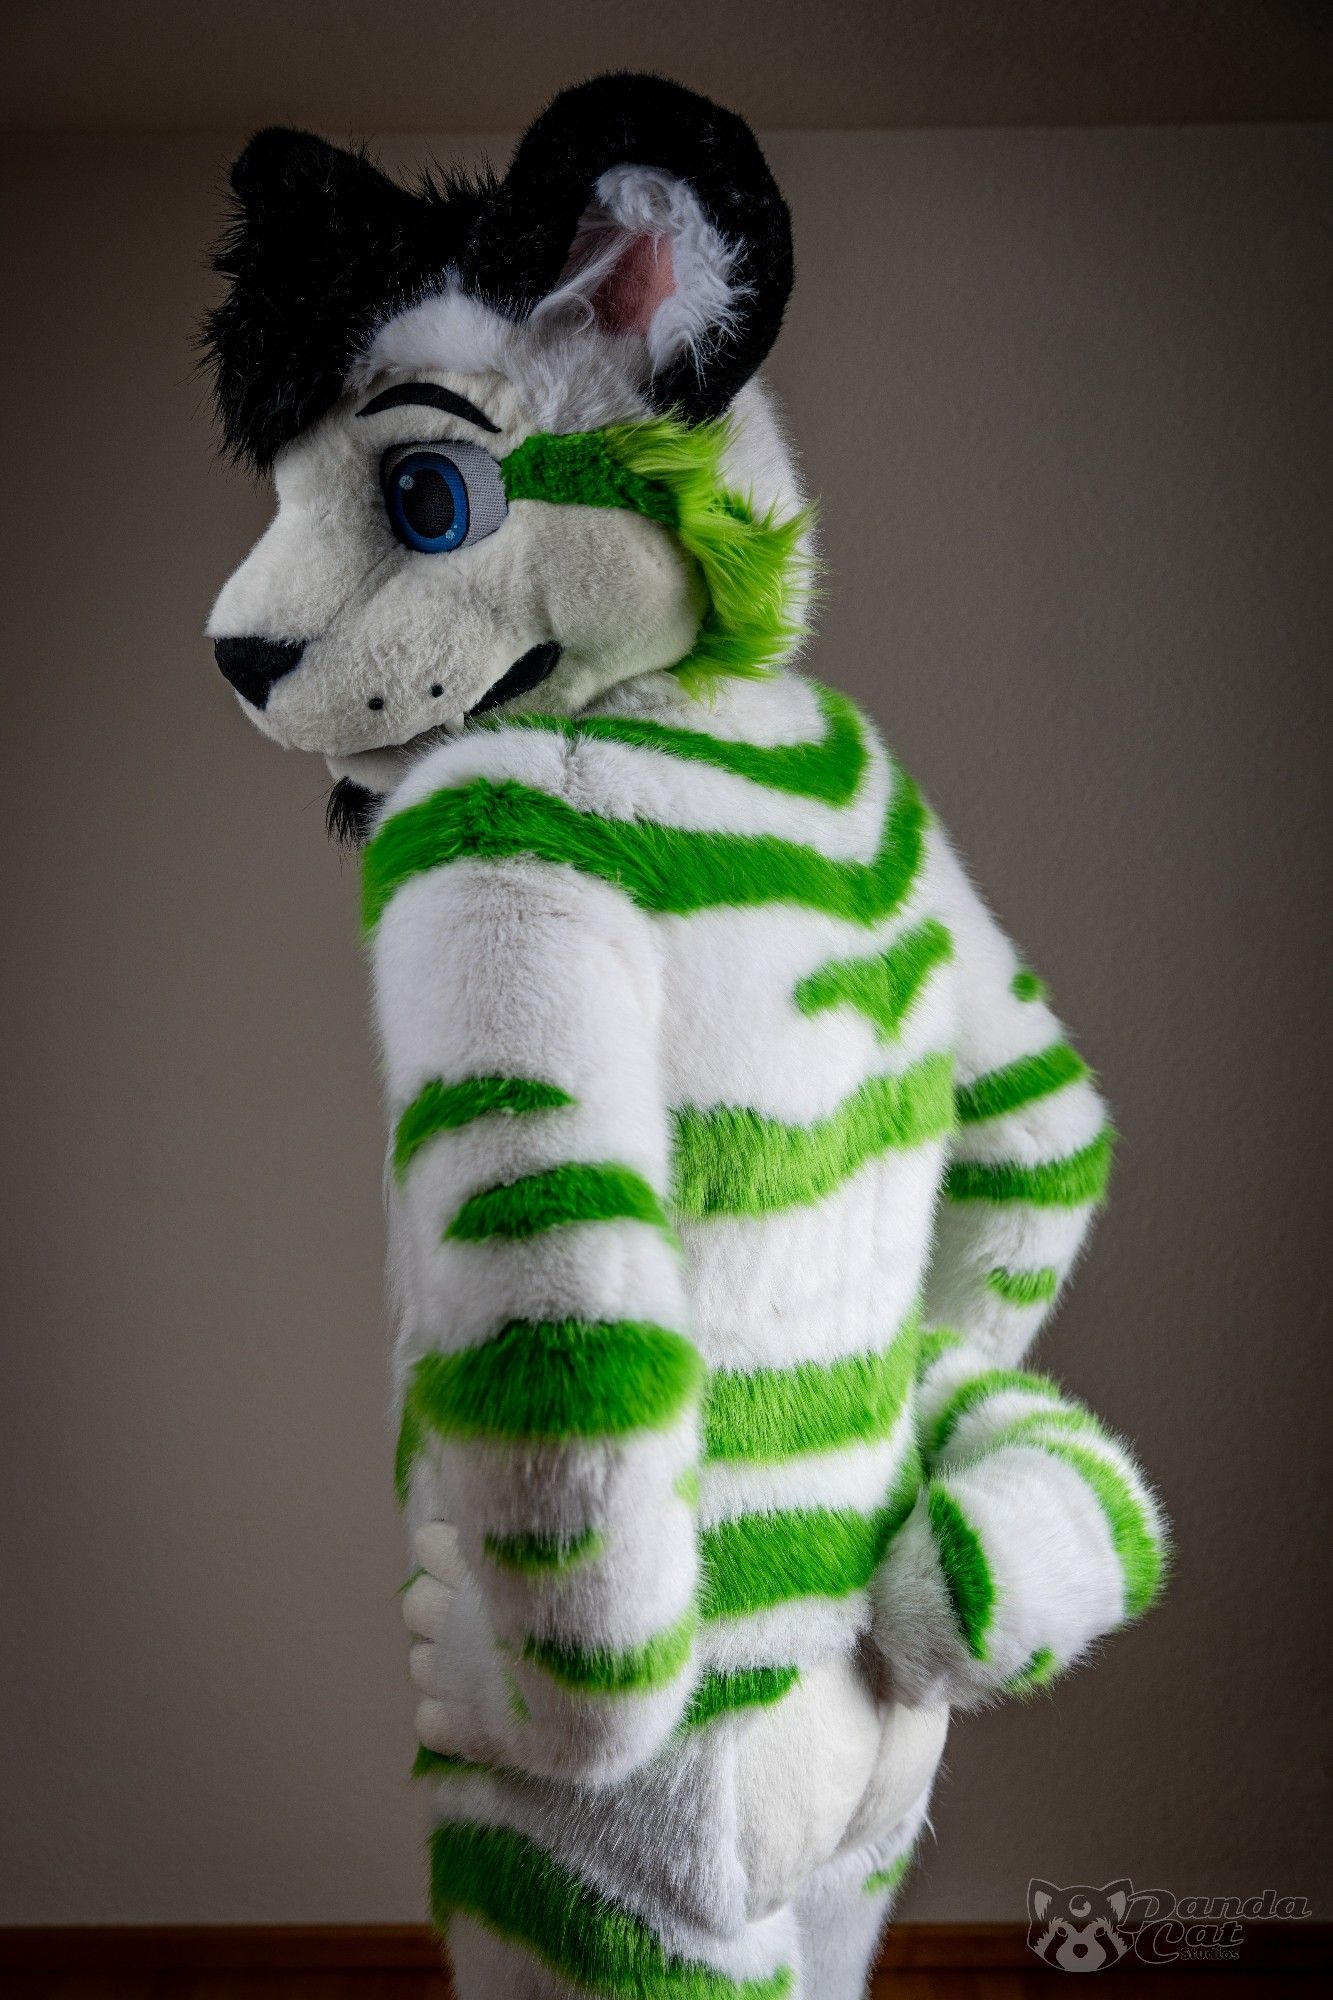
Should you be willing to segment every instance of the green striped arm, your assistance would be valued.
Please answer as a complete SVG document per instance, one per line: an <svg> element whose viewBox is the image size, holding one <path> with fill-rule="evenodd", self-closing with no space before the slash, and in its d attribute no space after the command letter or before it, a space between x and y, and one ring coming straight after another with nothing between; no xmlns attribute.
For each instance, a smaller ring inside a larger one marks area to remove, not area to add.
<svg viewBox="0 0 1333 2000"><path fill-rule="evenodd" d="M1167 1548L1159 1514L1129 1454L1080 1405L1056 1402L1049 1410L1033 1410L998 1427L965 1462L967 1481L986 1481L993 1465L1001 1496L1013 1492L1013 1470L999 1461L1016 1451L1063 1465L1082 1479L1104 1517L1121 1581L1123 1608L1118 1624L1138 1619L1159 1596L1166 1572ZM948 1597L963 1642L974 1661L988 1661L988 1635L998 1596L993 1555L967 1504L952 1485L949 1471L934 1476L928 1491L928 1516ZM1026 1665L1004 1678L1004 1691L1023 1694L1046 1684L1060 1668L1052 1649L1037 1643ZM1049 1585L1053 1598L1064 1598L1074 1580L1053 1574ZM1008 1531L1022 1537L1022 1521L1014 1520ZM1033 1562L1042 1560L1039 1547L1032 1552ZM989 1393L1004 1392L997 1383ZM1089 1631L1083 1642L1099 1635Z"/></svg>
<svg viewBox="0 0 1333 2000"><path fill-rule="evenodd" d="M948 1597L962 1640L973 1659L984 1662L988 1656L988 1634L996 1602L996 1583L982 1538L945 1482L933 1480L926 1491L926 1511Z"/></svg>
<svg viewBox="0 0 1333 2000"><path fill-rule="evenodd" d="M1050 1378L1026 1371L991 1368L984 1365L961 1380L937 1404L933 1397L923 1401L924 1437L923 1446L928 1461L934 1460L950 1442L962 1420L996 1398L1016 1391L1061 1405L1061 1390Z"/></svg>
<svg viewBox="0 0 1333 2000"><path fill-rule="evenodd" d="M525 1444L619 1436L640 1430L662 1430L677 1422L699 1396L705 1371L696 1349L682 1334L644 1321L511 1321L489 1342L453 1353L429 1352L414 1363L405 1394L396 1463L398 1489L404 1496L413 1463L431 1437Z"/></svg>
<svg viewBox="0 0 1333 2000"><path fill-rule="evenodd" d="M1142 1616L1158 1598L1165 1579L1167 1556L1166 1538L1131 1474L1129 1457L1106 1438L1045 1439L1038 1448L1076 1472L1093 1493L1105 1516L1124 1582L1126 1621Z"/></svg>
<svg viewBox="0 0 1333 2000"><path fill-rule="evenodd" d="M986 1282L987 1288L1006 1304L1018 1308L1028 1308L1052 1303L1059 1289L1060 1273L1054 1267L1045 1266L1026 1270L996 1267L987 1273Z"/></svg>
<svg viewBox="0 0 1333 2000"><path fill-rule="evenodd" d="M574 1536L564 1537L538 1533L525 1533L506 1535L486 1534L483 1542L484 1552L497 1567L535 1577L563 1574L604 1554L606 1545L605 1536L597 1529L589 1528Z"/></svg>
<svg viewBox="0 0 1333 2000"><path fill-rule="evenodd" d="M1088 1078L1091 1073L1086 1063L1069 1044L1060 1042L977 1077L971 1084L959 1087L956 1096L959 1122L965 1124L983 1122L999 1118Z"/></svg>
<svg viewBox="0 0 1333 2000"><path fill-rule="evenodd" d="M1089 1413L1045 1376L990 1366L982 1351L947 1341L922 1374L919 1407L923 1449L931 1472L924 1510L911 1529L918 1541L927 1532L934 1546L943 1598L959 1650L958 1683L949 1698L962 1702L988 1690L1026 1695L1045 1685L1064 1664L1049 1640L1053 1631L1075 1656L1105 1630L1140 1616L1160 1592L1165 1569L1165 1541L1158 1511L1129 1454ZM1063 1484L1046 1479L1042 1464L1058 1464L1081 1479L1105 1520L1110 1550L1098 1555L1078 1531L1059 1557L1060 1537L1027 1539L1022 1509L1025 1491L1038 1509L1068 1505ZM1084 1601L1070 1563L1103 1563L1114 1560L1122 1610L1096 1630L1069 1625L1069 1605ZM888 1609L884 1641L887 1649L913 1644ZM1018 1589L1005 1620L997 1620L1005 1590L1004 1577ZM992 1635L1000 1624L1006 1635L1003 1648L992 1660ZM1013 1645L1027 1633L1027 1657L1013 1658ZM884 1591L892 1599L892 1558ZM1016 1604L1027 1624L1015 1627Z"/></svg>
<svg viewBox="0 0 1333 2000"><path fill-rule="evenodd" d="M565 1090L541 1080L500 1076L476 1076L448 1083L441 1079L430 1079L399 1115L395 1123L392 1146L392 1164L395 1177L401 1181L419 1150L439 1134L461 1129L480 1117L496 1114L522 1114L571 1106L575 1101Z"/></svg>
<svg viewBox="0 0 1333 2000"><path fill-rule="evenodd" d="M636 1647L626 1649L584 1648L571 1643L529 1637L523 1644L519 1657L540 1667L561 1687L581 1695L623 1695L652 1693L677 1678L689 1660L699 1620L693 1610L675 1624Z"/></svg>
<svg viewBox="0 0 1333 2000"><path fill-rule="evenodd" d="M579 1990L617 2000L783 2000L794 1988L793 1972L784 1966L763 1977L733 1978L701 1961L670 1953L644 1919L604 1895L526 1836L500 1826L452 1820L437 1827L431 1837L431 1901L434 1920L442 1931L456 1915L467 1915L522 1951L529 1952Z"/></svg>
<svg viewBox="0 0 1333 2000"><path fill-rule="evenodd" d="M523 1241L552 1229L582 1224L627 1221L646 1223L671 1236L671 1225L660 1198L648 1182L634 1170L614 1162L593 1163L569 1162L478 1193L464 1202L445 1230L445 1241L482 1242L495 1238Z"/></svg>
<svg viewBox="0 0 1333 2000"><path fill-rule="evenodd" d="M1109 1124L1091 1143L1072 1154L1033 1165L1010 1162L987 1162L954 1159L948 1168L945 1181L945 1195L953 1202L1025 1203L1038 1207L1079 1207L1103 1201L1110 1174L1114 1136Z"/></svg>

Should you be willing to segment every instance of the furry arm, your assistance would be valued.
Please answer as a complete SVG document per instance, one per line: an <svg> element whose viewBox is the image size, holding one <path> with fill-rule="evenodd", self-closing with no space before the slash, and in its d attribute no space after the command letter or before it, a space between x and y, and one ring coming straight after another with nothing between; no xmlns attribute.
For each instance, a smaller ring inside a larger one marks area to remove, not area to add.
<svg viewBox="0 0 1333 2000"><path fill-rule="evenodd" d="M899 1696L912 1704L971 1707L1002 1693L1027 1693L1070 1665L1098 1638L1143 1614L1159 1592L1164 1568L1165 1529L1157 1503L1127 1448L1044 1376L994 1368L976 1347L936 1335L920 1386L919 1419L927 1483L875 1581L876 1633Z"/></svg>
<svg viewBox="0 0 1333 2000"><path fill-rule="evenodd" d="M421 1539L422 1524L452 1523L462 1564L448 1617L427 1606L416 1627L431 1644L413 1666L426 1700L418 1722L430 1752L588 1783L611 1779L650 1756L677 1723L693 1684L697 1541L691 1502L702 1364L688 1335L677 1248L667 1219L668 1125L658 1070L659 967L648 923L615 888L536 861L463 859L429 870L396 895L378 922L374 950L379 1021L392 1112L395 1254L403 1325L400 1478L410 1500L419 1556L430 1577L440 1574Z"/></svg>
<svg viewBox="0 0 1333 2000"><path fill-rule="evenodd" d="M1018 1368L1081 1248L1107 1179L1112 1137L1103 1101L1030 975L941 839L936 861L938 901L953 938L958 975L956 1121L927 1288L918 1428L927 1484L876 1580L876 1630L899 1692L908 1700L972 1705L1001 1691L1024 1692L1075 1660L1094 1640L1147 1609L1162 1580L1164 1529L1157 1505L1127 1450L1049 1380Z"/></svg>

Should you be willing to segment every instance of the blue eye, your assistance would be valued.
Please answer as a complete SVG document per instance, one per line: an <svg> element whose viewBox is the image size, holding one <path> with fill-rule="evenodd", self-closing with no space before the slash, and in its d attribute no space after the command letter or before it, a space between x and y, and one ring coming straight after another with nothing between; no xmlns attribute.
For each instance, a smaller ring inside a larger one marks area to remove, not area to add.
<svg viewBox="0 0 1333 2000"><path fill-rule="evenodd" d="M471 518L466 482L455 463L441 452L417 451L397 461L388 474L386 500L390 522L398 539L410 548L425 554L455 551L466 539Z"/></svg>
<svg viewBox="0 0 1333 2000"><path fill-rule="evenodd" d="M506 518L507 506L500 465L480 447L466 441L450 441L446 450L443 446L400 447L387 452L381 465L381 485L390 526L397 540L412 551L429 554L448 553L494 532Z"/></svg>

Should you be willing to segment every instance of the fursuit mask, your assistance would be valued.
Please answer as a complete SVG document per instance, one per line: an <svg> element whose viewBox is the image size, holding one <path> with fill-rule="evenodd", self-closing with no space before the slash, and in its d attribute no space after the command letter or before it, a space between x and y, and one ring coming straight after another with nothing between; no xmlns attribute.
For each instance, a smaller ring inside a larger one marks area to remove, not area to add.
<svg viewBox="0 0 1333 2000"><path fill-rule="evenodd" d="M771 665L794 640L804 512L777 428L751 378L774 342L793 281L788 211L746 123L679 86L650 76L607 75L562 93L526 132L503 179L427 175L412 189L391 181L364 157L291 130L261 132L233 165L234 216L215 258L230 287L205 329L219 415L230 453L276 479L277 518L218 598L208 625L219 665L254 724L280 745L323 753L338 779L330 821L347 828L419 747L505 705L569 713L621 679L666 667L694 680Z"/></svg>

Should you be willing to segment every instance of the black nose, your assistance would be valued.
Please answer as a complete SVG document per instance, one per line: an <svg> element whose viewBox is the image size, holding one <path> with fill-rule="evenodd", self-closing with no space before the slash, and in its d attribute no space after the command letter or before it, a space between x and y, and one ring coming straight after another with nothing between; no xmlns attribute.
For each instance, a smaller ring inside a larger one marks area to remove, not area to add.
<svg viewBox="0 0 1333 2000"><path fill-rule="evenodd" d="M279 640L252 636L219 638L214 642L215 658L223 675L246 701L261 710L265 707L273 685L297 666L305 650L305 641Z"/></svg>

